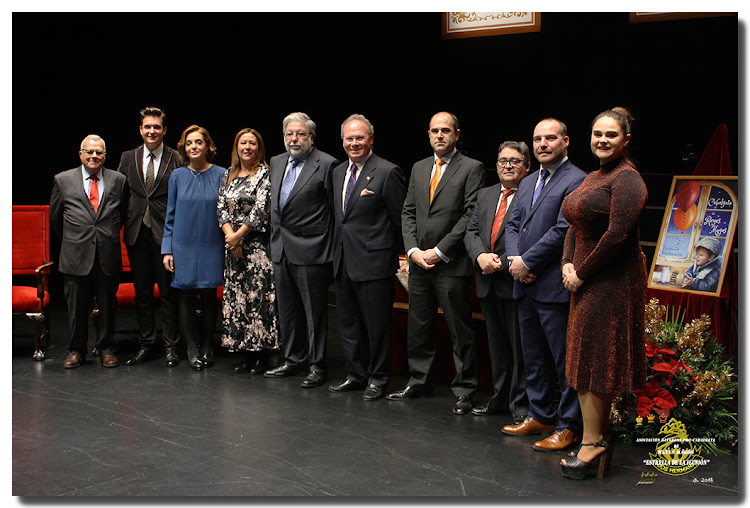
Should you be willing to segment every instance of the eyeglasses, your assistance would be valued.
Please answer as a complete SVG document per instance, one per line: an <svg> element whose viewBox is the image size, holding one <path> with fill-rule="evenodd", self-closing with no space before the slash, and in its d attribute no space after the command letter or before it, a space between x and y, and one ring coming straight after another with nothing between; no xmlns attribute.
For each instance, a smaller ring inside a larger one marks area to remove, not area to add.
<svg viewBox="0 0 750 508"><path fill-rule="evenodd" d="M368 136L363 136L359 135L361 136L349 136L343 139L347 142L351 143L355 141L359 142L363 142L364 140L368 138Z"/></svg>
<svg viewBox="0 0 750 508"><path fill-rule="evenodd" d="M509 162L511 166L516 167L521 166L524 162L523 160L516 158L506 159L508 158L501 158L497 160L498 166L505 167Z"/></svg>
<svg viewBox="0 0 750 508"><path fill-rule="evenodd" d="M95 155L99 156L103 155L107 152L102 150L86 149L82 149L80 150L88 155Z"/></svg>
<svg viewBox="0 0 750 508"><path fill-rule="evenodd" d="M286 132L283 136L287 139L291 139L295 137L295 136L299 138L299 139L303 139L307 137L309 133L304 131L299 131L297 132Z"/></svg>

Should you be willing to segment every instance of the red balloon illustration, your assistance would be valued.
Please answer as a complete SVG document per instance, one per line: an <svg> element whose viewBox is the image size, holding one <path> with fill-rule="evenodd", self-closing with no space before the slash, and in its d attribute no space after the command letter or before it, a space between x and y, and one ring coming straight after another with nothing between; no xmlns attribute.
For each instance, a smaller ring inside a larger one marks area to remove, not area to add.
<svg viewBox="0 0 750 508"><path fill-rule="evenodd" d="M682 184L675 193L675 198L680 210L687 211L690 207L694 205L700 194L701 188L697 181L687 181Z"/></svg>
<svg viewBox="0 0 750 508"><path fill-rule="evenodd" d="M676 210L673 217L673 221L675 225L679 230L683 232L690 228L694 223L697 217L697 206L692 204L688 209L684 211L681 209Z"/></svg>

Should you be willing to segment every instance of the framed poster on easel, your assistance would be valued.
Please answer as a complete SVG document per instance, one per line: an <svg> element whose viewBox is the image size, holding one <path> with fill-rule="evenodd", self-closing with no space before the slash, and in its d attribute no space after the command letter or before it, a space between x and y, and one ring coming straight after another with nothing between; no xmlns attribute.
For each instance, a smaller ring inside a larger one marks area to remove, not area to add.
<svg viewBox="0 0 750 508"><path fill-rule="evenodd" d="M648 287L661 290L678 291L717 296L722 288L728 256L736 229L738 214L738 177L701 176L674 176L658 242L648 279Z"/></svg>

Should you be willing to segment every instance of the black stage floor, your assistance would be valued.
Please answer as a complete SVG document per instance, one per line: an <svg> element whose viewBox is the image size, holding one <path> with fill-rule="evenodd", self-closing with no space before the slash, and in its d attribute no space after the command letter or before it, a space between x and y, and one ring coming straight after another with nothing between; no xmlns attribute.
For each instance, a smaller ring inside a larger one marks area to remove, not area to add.
<svg viewBox="0 0 750 508"><path fill-rule="evenodd" d="M534 451L530 446L538 437L509 437L499 430L511 420L506 416L452 415L454 399L447 385L437 385L434 396L405 402L378 401L364 404L359 393L331 394L326 387L301 389L301 377L275 379L232 373L235 357L221 350L216 356L216 366L194 373L185 362L168 370L159 359L137 366L106 369L92 358L78 369L64 370L61 363L66 355L66 323L63 309L52 313L53 338L46 362L34 362L28 324L18 317L14 319L12 373L12 495L17 496L357 496L398 496L411 502L421 500L411 496L444 496L452 503L467 495L480 502L508 496L537 496L541 501L555 497L606 496L613 500L649 496L678 496L685 502L689 497L720 496L726 501L738 500L738 454L705 457L711 462L682 477L659 474L651 485L639 485L643 473L659 473L645 462L654 446L617 444L610 473L605 479L569 480L560 475L560 455ZM335 324L335 309L331 309L329 348L331 382L343 379L344 367ZM117 333L121 364L138 348L134 332ZM134 311L124 310L118 316L118 327L135 329ZM402 388L405 377L393 378L390 389ZM483 402L490 394L479 393L475 402Z"/></svg>

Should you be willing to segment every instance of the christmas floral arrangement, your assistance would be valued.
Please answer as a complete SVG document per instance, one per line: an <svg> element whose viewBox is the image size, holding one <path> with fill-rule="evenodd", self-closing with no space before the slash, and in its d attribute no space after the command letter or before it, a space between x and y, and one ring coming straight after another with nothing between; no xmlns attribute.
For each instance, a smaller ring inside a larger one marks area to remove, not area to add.
<svg viewBox="0 0 750 508"><path fill-rule="evenodd" d="M702 443L704 450L713 453L727 453L720 447L736 439L738 430L735 396L737 382L723 347L717 343L710 330L710 317L705 314L688 324L683 324L684 314L672 309L670 317L665 305L659 305L659 300L653 297L646 307L646 333L647 385L633 393L617 395L612 404L611 422L615 433L626 443L635 442L637 438L656 438L662 425L673 418L683 422L690 438L710 438Z"/></svg>

